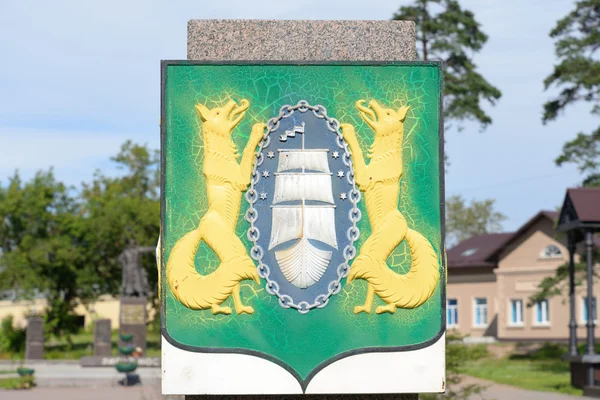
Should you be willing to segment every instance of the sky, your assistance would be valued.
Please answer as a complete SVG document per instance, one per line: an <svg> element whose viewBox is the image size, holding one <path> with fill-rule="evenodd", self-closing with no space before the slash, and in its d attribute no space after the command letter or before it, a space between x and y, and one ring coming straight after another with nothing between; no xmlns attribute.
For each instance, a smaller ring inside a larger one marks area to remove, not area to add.
<svg viewBox="0 0 600 400"><path fill-rule="evenodd" d="M311 0L298 1L244 0L174 0L166 1L144 0L53 0L0 0L0 181L4 186L17 168L24 178L29 178L38 170L53 167L58 180L74 185L91 180L96 169L117 173L109 159L127 138L159 149L160 83L160 59L186 59L187 23L188 19L389 19L406 0ZM446 195L460 194L467 199L496 199L496 209L508 216L503 229L515 230L541 209L555 209L562 204L566 188L579 185L583 178L574 166L555 167L554 161L564 143L581 131L588 132L598 124L585 105L571 107L558 120L544 126L541 122L542 106L557 90L544 91L542 79L551 73L555 60L553 42L547 35L556 22L573 8L574 2L566 0L461 0L462 7L473 11L490 41L473 57L481 74L504 93L496 106L485 106L494 123L482 133L477 124L467 124L462 132L446 132L449 165L446 178Z"/></svg>

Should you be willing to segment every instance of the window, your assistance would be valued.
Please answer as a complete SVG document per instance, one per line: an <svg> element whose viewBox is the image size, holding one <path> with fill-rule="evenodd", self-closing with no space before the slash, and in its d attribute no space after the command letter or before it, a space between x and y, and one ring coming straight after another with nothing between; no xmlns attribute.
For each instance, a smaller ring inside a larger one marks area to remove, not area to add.
<svg viewBox="0 0 600 400"><path fill-rule="evenodd" d="M583 297L583 322L587 322L588 320L587 296ZM596 321L597 319L596 297L592 297L592 308L593 320Z"/></svg>
<svg viewBox="0 0 600 400"><path fill-rule="evenodd" d="M548 300L542 300L535 303L535 325L546 325L550 323L549 308L549 304Z"/></svg>
<svg viewBox="0 0 600 400"><path fill-rule="evenodd" d="M540 254L540 258L546 258L544 259L553 258L560 258L562 257L562 253L560 249L555 245L548 245L542 250Z"/></svg>
<svg viewBox="0 0 600 400"><path fill-rule="evenodd" d="M488 321L487 316L487 298L475 298L474 303L474 325L477 327L482 327L487 326Z"/></svg>
<svg viewBox="0 0 600 400"><path fill-rule="evenodd" d="M510 305L511 306L510 313L510 325L523 325L523 304L522 300L511 300Z"/></svg>
<svg viewBox="0 0 600 400"><path fill-rule="evenodd" d="M466 250L462 253L461 252L461 256L468 257L476 253L477 251L477 249L476 248L473 248Z"/></svg>
<svg viewBox="0 0 600 400"><path fill-rule="evenodd" d="M457 299L448 299L447 306L447 326L450 327L456 327L458 324L458 308Z"/></svg>

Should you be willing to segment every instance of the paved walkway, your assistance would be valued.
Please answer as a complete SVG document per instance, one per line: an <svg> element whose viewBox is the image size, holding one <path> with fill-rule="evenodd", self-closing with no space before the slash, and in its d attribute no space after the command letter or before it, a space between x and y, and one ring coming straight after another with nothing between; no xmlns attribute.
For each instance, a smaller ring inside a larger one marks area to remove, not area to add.
<svg viewBox="0 0 600 400"><path fill-rule="evenodd" d="M486 391L481 395L484 397L476 396L472 396L470 400L478 400L482 398L486 400L564 400L586 400L593 399L589 397L561 394L557 393L532 391L501 384L499 384L470 377L466 377L463 381L464 384L477 383L487 387Z"/></svg>
<svg viewBox="0 0 600 400"><path fill-rule="evenodd" d="M66 363L39 362L37 363L27 363L27 366L35 369L35 376L37 385L41 388L62 387L104 387L119 386L118 381L124 377L124 374L120 373L113 367L82 367L78 364ZM153 368L139 368L135 371L140 377L142 383L160 385L161 369L155 367ZM10 377L11 375L4 374L2 377ZM3 368L9 369L5 365Z"/></svg>
<svg viewBox="0 0 600 400"><path fill-rule="evenodd" d="M124 387L112 387L90 388L73 387L69 388L35 388L31 390L13 391L6 391L0 390L0 398L3 400L161 400L165 399L174 400L183 400L183 396L162 396L160 393L160 386L152 385L142 385L144 386Z"/></svg>
<svg viewBox="0 0 600 400"><path fill-rule="evenodd" d="M156 385L144 385L133 387L112 387L90 388L73 387L69 388L36 388L32 390L16 391L4 391L0 390L0 399L5 400L126 400L183 400L183 396L162 396L160 393L160 387ZM577 400L591 399L586 397L563 395L554 393L536 392L513 388L508 386L492 384L487 390L483 398L487 400ZM480 396L475 396L471 400L479 400Z"/></svg>
<svg viewBox="0 0 600 400"><path fill-rule="evenodd" d="M0 390L0 399L5 400L162 400L183 400L183 396L162 396L160 386L160 368L139 368L138 370L142 384L130 387L122 387L117 382L124 376L111 367L93 368L83 368L76 364L53 363L42 363L31 365L36 370L35 375L39 386L31 390L15 391L8 391ZM591 398L585 397L559 394L555 393L530 391L468 377L463 380L464 384L479 383L487 387L483 399L490 400L583 400ZM479 400L481 396L473 396L471 400Z"/></svg>
<svg viewBox="0 0 600 400"><path fill-rule="evenodd" d="M46 388L36 388L32 390L16 391L0 391L0 399L5 400L107 400L183 400L183 396L161 396L159 384L155 383L132 387L76 387L60 388L56 387ZM528 391L507 386L485 382L490 385L486 391L483 398L489 400L582 400L591 398L552 393ZM480 396L475 396L471 400L479 400Z"/></svg>

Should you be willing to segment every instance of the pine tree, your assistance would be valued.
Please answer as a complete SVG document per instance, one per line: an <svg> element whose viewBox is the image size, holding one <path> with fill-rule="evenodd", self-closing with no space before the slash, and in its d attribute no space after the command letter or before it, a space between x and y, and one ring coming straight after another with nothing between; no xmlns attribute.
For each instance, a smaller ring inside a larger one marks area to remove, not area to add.
<svg viewBox="0 0 600 400"><path fill-rule="evenodd" d="M481 50L488 39L487 35L482 31L472 12L461 8L458 0L414 0L412 5L400 7L399 11L393 15L394 20L411 20L415 22L417 34L417 49L418 57L423 60L442 60L444 64L444 116L447 121L457 121L460 129L462 121L471 120L478 122L485 129L492 121L491 117L483 110L482 103L487 102L494 105L501 96L500 90L492 85L479 73L471 55ZM431 12L434 8L438 12Z"/></svg>
<svg viewBox="0 0 600 400"><path fill-rule="evenodd" d="M544 80L545 88L556 87L562 89L558 95L544 104L543 122L546 123L556 119L568 106L579 103L591 104L591 114L600 116L600 62L597 51L600 47L600 0L582 0L575 3L575 8L565 17L559 20L549 35L555 39L555 52L559 60L552 73ZM576 138L565 143L561 154L555 161L558 166L568 163L576 164L581 172L587 174L583 186L600 186L600 126L589 134L581 132L577 134ZM568 286L569 270L568 263L557 268L555 275L544 278L538 286L538 292L529 297L529 305L546 298L566 294ZM575 263L576 285L581 285L585 274L586 266L584 262ZM596 260L600 255L596 249L593 256Z"/></svg>
<svg viewBox="0 0 600 400"><path fill-rule="evenodd" d="M597 52L600 47L600 0L580 0L575 3L575 9L565 17L559 20L554 29L550 32L550 36L555 39L555 53L558 58L558 62L553 71L544 81L546 89L553 87L562 89L559 94L544 104L543 123L557 119L560 112L564 111L570 105L578 103L589 103L592 107L591 112L595 115L600 115L600 60ZM558 166L568 163L572 163L578 166L579 170L587 175L583 182L584 186L600 186L600 126L590 133L579 132L577 137L564 145L562 153L555 161Z"/></svg>

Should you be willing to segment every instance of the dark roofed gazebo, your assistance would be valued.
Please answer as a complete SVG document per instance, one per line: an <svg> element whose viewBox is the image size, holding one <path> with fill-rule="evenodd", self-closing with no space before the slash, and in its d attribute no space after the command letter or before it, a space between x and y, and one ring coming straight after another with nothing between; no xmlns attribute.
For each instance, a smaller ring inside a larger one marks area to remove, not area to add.
<svg viewBox="0 0 600 400"><path fill-rule="evenodd" d="M585 231L588 230L595 232L600 231L600 188L576 188L574 189L568 189L559 217L557 230L564 232L575 230Z"/></svg>
<svg viewBox="0 0 600 400"><path fill-rule="evenodd" d="M569 354L567 359L571 364L571 383L575 386L584 387L584 394L600 397L600 355L595 353L595 342L594 333L595 327L594 318L587 317L587 338L585 355L578 354L577 346L575 308L574 259L577 243L584 241L585 250L587 285L587 307L590 316L594 308L593 301L593 258L594 234L600 231L600 188L575 188L568 190L559 217L557 231L566 233L568 239L569 261L569 289L570 305Z"/></svg>

